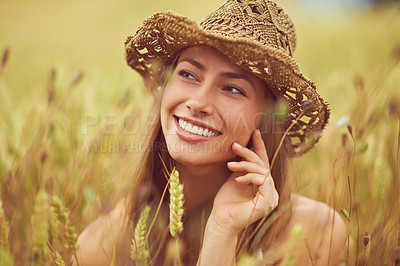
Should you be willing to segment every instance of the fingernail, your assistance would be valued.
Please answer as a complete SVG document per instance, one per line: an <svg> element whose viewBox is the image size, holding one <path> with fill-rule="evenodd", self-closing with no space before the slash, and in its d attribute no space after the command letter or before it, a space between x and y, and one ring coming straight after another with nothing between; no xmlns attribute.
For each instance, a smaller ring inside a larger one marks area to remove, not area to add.
<svg viewBox="0 0 400 266"><path fill-rule="evenodd" d="M228 165L237 165L239 163L237 162L228 162Z"/></svg>
<svg viewBox="0 0 400 266"><path fill-rule="evenodd" d="M235 145L239 148L243 148L243 146L236 142L234 142L234 146Z"/></svg>
<svg viewBox="0 0 400 266"><path fill-rule="evenodd" d="M236 181L240 181L244 179L244 176L240 176L235 178Z"/></svg>

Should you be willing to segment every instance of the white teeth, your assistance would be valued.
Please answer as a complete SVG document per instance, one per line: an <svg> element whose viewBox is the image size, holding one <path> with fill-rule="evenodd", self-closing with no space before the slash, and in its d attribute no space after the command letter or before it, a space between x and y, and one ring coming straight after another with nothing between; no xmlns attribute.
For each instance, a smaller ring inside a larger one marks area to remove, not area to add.
<svg viewBox="0 0 400 266"><path fill-rule="evenodd" d="M198 127L196 126L194 126L191 130L190 132L194 134L197 134L198 132Z"/></svg>
<svg viewBox="0 0 400 266"><path fill-rule="evenodd" d="M183 121L184 120L179 119L178 123L181 128L185 129L187 122Z"/></svg>
<svg viewBox="0 0 400 266"><path fill-rule="evenodd" d="M201 135L207 137L209 137L217 135L217 133L215 132L209 131L211 130L200 128L202 127L192 125L192 124L181 119L179 119L178 122L179 126L184 130L193 134Z"/></svg>
<svg viewBox="0 0 400 266"><path fill-rule="evenodd" d="M188 122L184 121L183 120L181 128L182 127L184 130L186 128L187 124L187 123Z"/></svg>

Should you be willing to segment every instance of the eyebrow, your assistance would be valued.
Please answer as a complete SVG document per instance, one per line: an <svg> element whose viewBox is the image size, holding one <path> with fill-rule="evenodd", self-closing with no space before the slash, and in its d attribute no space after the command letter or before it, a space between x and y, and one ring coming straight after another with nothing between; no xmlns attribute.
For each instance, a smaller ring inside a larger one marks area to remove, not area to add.
<svg viewBox="0 0 400 266"><path fill-rule="evenodd" d="M199 69L203 71L206 69L204 65L197 61L190 58L183 58L178 61L180 62L185 61L193 65Z"/></svg>
<svg viewBox="0 0 400 266"><path fill-rule="evenodd" d="M223 72L221 75L221 76L234 79L242 79L248 81L253 87L255 90L255 86L252 80L246 75L240 73L232 72ZM180 62L185 61L193 65L197 68L203 71L207 70L206 69L206 67L204 65L197 61L193 59L189 58L183 58L178 61Z"/></svg>
<svg viewBox="0 0 400 266"><path fill-rule="evenodd" d="M255 86L252 80L247 76L243 74L232 72L226 72L222 73L222 76L229 78L236 79L243 79L249 82L253 87L255 90Z"/></svg>

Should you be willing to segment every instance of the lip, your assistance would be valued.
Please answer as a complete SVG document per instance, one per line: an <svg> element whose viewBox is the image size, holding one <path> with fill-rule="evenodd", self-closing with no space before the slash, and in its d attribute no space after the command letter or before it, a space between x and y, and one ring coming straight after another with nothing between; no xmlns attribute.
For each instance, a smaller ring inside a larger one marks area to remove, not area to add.
<svg viewBox="0 0 400 266"><path fill-rule="evenodd" d="M220 132L216 130L211 127L200 122L194 121L193 120L181 117L173 116L175 125L175 128L178 136L185 141L190 142L201 142L208 141L220 136L222 134L218 134L214 136L206 137L201 135L193 134L183 130L179 125L178 123L178 119L181 118L195 125L210 129L216 132Z"/></svg>

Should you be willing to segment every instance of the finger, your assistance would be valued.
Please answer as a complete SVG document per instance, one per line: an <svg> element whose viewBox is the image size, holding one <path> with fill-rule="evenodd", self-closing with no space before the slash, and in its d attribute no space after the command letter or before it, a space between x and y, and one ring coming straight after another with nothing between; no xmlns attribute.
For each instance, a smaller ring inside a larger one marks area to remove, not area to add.
<svg viewBox="0 0 400 266"><path fill-rule="evenodd" d="M275 191L274 191L267 195L267 198L259 193L258 193L256 197L253 198L252 202L256 209L260 210L264 210L264 213L267 214L269 213L277 207L279 203L279 196L277 192Z"/></svg>
<svg viewBox="0 0 400 266"><path fill-rule="evenodd" d="M246 161L242 161L238 162L228 162L227 166L232 172L236 172L240 171L249 173L253 173L260 174L266 176L269 174L269 169L257 163Z"/></svg>
<svg viewBox="0 0 400 266"><path fill-rule="evenodd" d="M239 156L245 160L250 161L264 165L264 163L258 155L254 152L247 148L240 145L239 143L235 142L232 145L232 150L235 154Z"/></svg>
<svg viewBox="0 0 400 266"><path fill-rule="evenodd" d="M265 179L264 183L260 186L258 191L259 195L258 199L256 199L255 204L260 204L264 205L269 206L269 208L273 209L278 205L279 199L279 195L275 187L272 177L271 178L270 176Z"/></svg>
<svg viewBox="0 0 400 266"><path fill-rule="evenodd" d="M254 151L269 168L269 160L266 148L259 129L255 129L252 135L252 139L253 143Z"/></svg>
<svg viewBox="0 0 400 266"><path fill-rule="evenodd" d="M259 186L259 191L262 197L265 198L270 198L273 196L274 198L277 194L278 196L273 179L271 176L267 176L269 177L266 177L262 185Z"/></svg>
<svg viewBox="0 0 400 266"><path fill-rule="evenodd" d="M266 180L266 176L264 175L256 174L252 173L248 173L248 174L236 177L235 179L238 183L243 184L250 184L250 183L254 185L259 186L263 185Z"/></svg>

